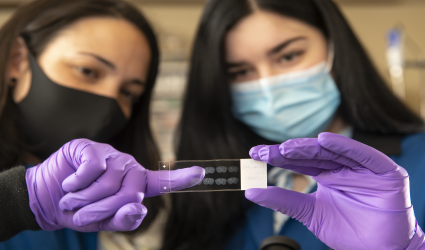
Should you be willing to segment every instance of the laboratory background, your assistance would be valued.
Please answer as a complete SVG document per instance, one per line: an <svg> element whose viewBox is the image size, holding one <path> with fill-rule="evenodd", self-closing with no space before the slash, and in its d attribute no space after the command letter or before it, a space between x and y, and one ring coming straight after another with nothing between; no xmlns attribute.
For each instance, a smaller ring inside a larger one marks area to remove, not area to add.
<svg viewBox="0 0 425 250"><path fill-rule="evenodd" d="M397 95L415 112L425 118L425 0L333 0L338 4L371 56L380 72ZM163 160L174 160L173 145L173 135L179 120L186 79L188 64L192 43L203 8L206 0L133 0L132 2L140 8L152 23L159 38L162 56L160 71L160 75L155 86L153 101L151 108L151 125ZM0 25L6 22L20 4L27 2L29 0L0 0Z"/></svg>

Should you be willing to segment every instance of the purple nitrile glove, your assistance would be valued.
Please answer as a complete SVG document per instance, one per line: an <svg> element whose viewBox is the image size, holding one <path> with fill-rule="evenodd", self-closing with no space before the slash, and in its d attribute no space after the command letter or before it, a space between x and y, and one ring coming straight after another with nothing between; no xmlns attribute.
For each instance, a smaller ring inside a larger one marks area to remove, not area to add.
<svg viewBox="0 0 425 250"><path fill-rule="evenodd" d="M258 146L251 149L250 154L253 159L263 161L271 165L292 170L296 172L312 176L317 182L317 191L309 195L275 187L269 187L265 189L250 189L246 191L245 195L249 200L292 217L303 223L315 236L333 249L418 249L422 246L425 236L416 221L410 199L408 174L406 170L399 166L384 154L370 147L346 137L330 133L321 133L318 138L302 139L293 139L285 142L280 145L264 146Z"/></svg>
<svg viewBox="0 0 425 250"><path fill-rule="evenodd" d="M28 169L26 175L26 181L29 195L30 207L36 218L37 222L42 229L49 231L64 228L69 228L81 232L106 231L128 231L136 229L140 224L148 211L141 203L144 197L150 197L159 195L159 183L162 176L166 177L173 191L193 186L202 181L205 173L203 168L195 167L171 171L169 175L160 175L160 171L150 171L145 169L130 155L117 151L110 145L98 143L85 139L77 139L66 144L42 163L35 167Z"/></svg>

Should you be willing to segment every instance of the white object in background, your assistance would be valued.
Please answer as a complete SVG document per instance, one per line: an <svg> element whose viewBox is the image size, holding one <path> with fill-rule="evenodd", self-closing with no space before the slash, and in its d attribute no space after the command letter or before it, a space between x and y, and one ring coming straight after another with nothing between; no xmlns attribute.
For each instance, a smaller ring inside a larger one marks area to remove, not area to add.
<svg viewBox="0 0 425 250"><path fill-rule="evenodd" d="M405 86L403 74L404 58L404 45L403 47L404 41L403 32L400 28L395 28L390 30L387 36L388 45L386 55L390 74L392 83L392 87L394 92L400 99L405 100Z"/></svg>

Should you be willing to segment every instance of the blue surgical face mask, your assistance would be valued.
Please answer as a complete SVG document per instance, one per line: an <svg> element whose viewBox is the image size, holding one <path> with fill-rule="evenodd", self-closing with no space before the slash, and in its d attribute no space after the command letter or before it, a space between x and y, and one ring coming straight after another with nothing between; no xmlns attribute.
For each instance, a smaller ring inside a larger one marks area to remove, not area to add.
<svg viewBox="0 0 425 250"><path fill-rule="evenodd" d="M237 84L233 84L231 87L233 102L233 112L234 116L248 126L255 132L262 137L272 141L281 142L294 138L302 138L315 137L329 126L340 103L340 94L332 77L329 72L329 68L326 62L323 62L305 70L283 74L248 82Z"/></svg>

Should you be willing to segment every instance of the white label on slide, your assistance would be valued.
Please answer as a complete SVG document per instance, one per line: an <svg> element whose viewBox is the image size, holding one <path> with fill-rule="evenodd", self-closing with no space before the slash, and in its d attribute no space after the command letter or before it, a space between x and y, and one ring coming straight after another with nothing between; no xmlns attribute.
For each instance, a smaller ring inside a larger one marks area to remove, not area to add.
<svg viewBox="0 0 425 250"><path fill-rule="evenodd" d="M241 190L246 190L250 188L267 188L267 164L264 162L258 161L251 159L242 159L240 160L241 170Z"/></svg>

